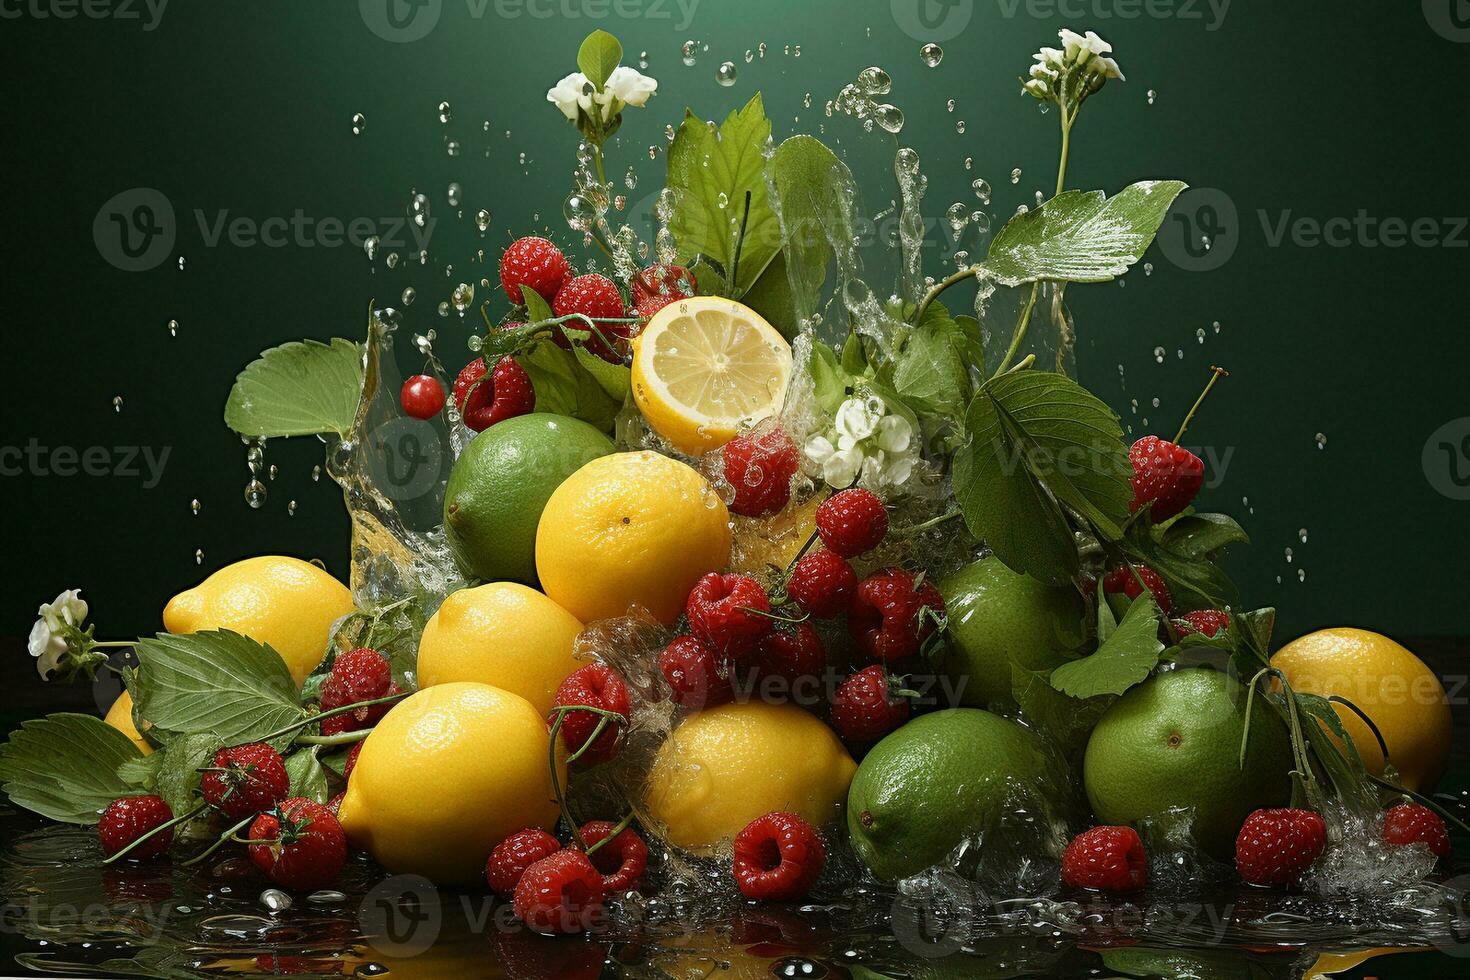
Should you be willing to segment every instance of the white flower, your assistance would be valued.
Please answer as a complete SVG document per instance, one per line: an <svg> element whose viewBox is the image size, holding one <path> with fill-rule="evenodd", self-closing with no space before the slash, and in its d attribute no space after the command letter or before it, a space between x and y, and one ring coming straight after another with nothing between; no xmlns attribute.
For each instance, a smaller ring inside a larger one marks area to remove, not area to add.
<svg viewBox="0 0 1470 980"><path fill-rule="evenodd" d="M871 436L876 430L883 413L881 403L874 405L864 398L850 398L843 402L836 413L836 430L841 437L852 440L848 446Z"/></svg>
<svg viewBox="0 0 1470 980"><path fill-rule="evenodd" d="M1112 53L1112 46L1093 31L1087 31L1085 36L1063 28L1059 33L1068 60L1085 61L1094 56L1103 56Z"/></svg>
<svg viewBox="0 0 1470 980"><path fill-rule="evenodd" d="M49 626L44 619L38 619L33 626L28 641L28 648L31 655L37 659L37 670L43 680L47 679L50 673L56 669L62 656L68 650L68 644L64 638L53 634Z"/></svg>
<svg viewBox="0 0 1470 980"><path fill-rule="evenodd" d="M87 603L81 599L77 589L63 591L53 602L42 604L38 609L38 619L34 624L28 639L28 652L37 659L37 669L43 680L56 669L62 656L67 650L69 645L65 635L68 627L78 627L84 623L88 612Z"/></svg>
<svg viewBox="0 0 1470 980"><path fill-rule="evenodd" d="M1127 81L1122 73L1116 60L1109 57L1100 57L1098 61L1106 78L1122 81Z"/></svg>
<svg viewBox="0 0 1470 980"><path fill-rule="evenodd" d="M1059 68L1065 61L1065 51L1055 48L1043 47L1032 57L1038 62L1054 69Z"/></svg>
<svg viewBox="0 0 1470 980"><path fill-rule="evenodd" d="M1040 80L1044 81L1053 80L1058 77L1058 72L1044 63L1036 63L1031 66L1029 73L1032 79Z"/></svg>
<svg viewBox="0 0 1470 980"><path fill-rule="evenodd" d="M657 80L627 66L619 66L612 71L604 86L604 93L609 93L617 102L636 107L642 107L656 91L658 86Z"/></svg>
<svg viewBox="0 0 1470 980"><path fill-rule="evenodd" d="M1050 91L1047 85L1044 81L1033 79L1023 84L1023 91L1041 100L1049 99Z"/></svg>
<svg viewBox="0 0 1470 980"><path fill-rule="evenodd" d="M813 470L829 485L845 488L853 483L865 461L861 450L850 447L843 449L836 448L829 439L820 434L809 438L803 448L803 454Z"/></svg>
<svg viewBox="0 0 1470 980"><path fill-rule="evenodd" d="M876 442L880 449L889 453L903 453L910 447L912 435L912 426L904 417L896 415L885 415L878 425Z"/></svg>
<svg viewBox="0 0 1470 980"><path fill-rule="evenodd" d="M547 92L547 101L554 103L567 119L573 122L577 122L579 109L590 112L593 104L593 94L595 90L587 76L579 71L566 76Z"/></svg>
<svg viewBox="0 0 1470 980"><path fill-rule="evenodd" d="M832 429L809 437L802 448L806 471L839 490L857 484L873 489L899 486L909 479L919 456L913 426L904 416L889 412L887 404L882 399L871 394L860 393L839 405Z"/></svg>

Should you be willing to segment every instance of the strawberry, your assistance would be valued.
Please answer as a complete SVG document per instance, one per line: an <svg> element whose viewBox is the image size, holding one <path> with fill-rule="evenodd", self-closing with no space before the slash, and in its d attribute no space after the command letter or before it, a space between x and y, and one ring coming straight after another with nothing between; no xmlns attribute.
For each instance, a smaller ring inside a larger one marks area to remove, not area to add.
<svg viewBox="0 0 1470 980"><path fill-rule="evenodd" d="M483 380L487 372L485 361L478 357L464 365L453 385L454 400L466 427L477 433L505 419L531 413L536 405L535 392L528 374L512 357L501 357L487 380Z"/></svg>
<svg viewBox="0 0 1470 980"><path fill-rule="evenodd" d="M512 834L495 846L487 862L485 876L490 888L504 897L511 897L522 876L530 866L545 857L562 849L562 845L553 835L539 828L527 828Z"/></svg>
<svg viewBox="0 0 1470 980"><path fill-rule="evenodd" d="M514 241L502 255L500 266L501 284L511 303L518 306L525 302L520 286L528 286L550 303L570 274L570 266L562 252L546 238L527 236Z"/></svg>
<svg viewBox="0 0 1470 980"><path fill-rule="evenodd" d="M1286 886L1294 883L1324 851L1326 840L1325 823L1319 814L1302 808L1257 809L1245 821L1236 839L1236 867L1241 878L1250 884L1268 886Z"/></svg>
<svg viewBox="0 0 1470 980"><path fill-rule="evenodd" d="M172 819L174 815L166 802L157 795L145 795L117 799L107 806L98 822L98 834L104 853L110 857ZM126 854L131 859L141 860L161 855L172 845L173 833L171 828L154 834Z"/></svg>
<svg viewBox="0 0 1470 980"><path fill-rule="evenodd" d="M274 811L257 816L249 828L247 852L252 862L282 888L301 891L315 890L330 884L341 871L347 855L345 836L336 818L327 807L305 798L297 797L285 800Z"/></svg>
<svg viewBox="0 0 1470 980"><path fill-rule="evenodd" d="M909 700L892 692L889 677L883 665L871 665L849 676L833 692L830 711L831 724L841 737L851 742L863 743L876 741L899 727L908 719L911 708Z"/></svg>
<svg viewBox="0 0 1470 980"><path fill-rule="evenodd" d="M1130 507L1134 512L1152 501L1151 516L1156 523L1175 516L1188 507L1202 487L1205 469L1200 458L1182 447L1153 435L1138 439L1129 450L1129 459L1134 471L1131 481L1135 493Z"/></svg>
<svg viewBox="0 0 1470 980"><path fill-rule="evenodd" d="M211 767L201 774L200 791L205 801L222 811L231 820L237 821L273 807L289 794L289 777L280 754L263 742L221 749L214 755Z"/></svg>
<svg viewBox="0 0 1470 980"><path fill-rule="evenodd" d="M824 672L827 662L825 646L817 632L809 623L802 622L789 626L783 625L773 629L761 639L755 651L745 658L758 678L779 677L784 683L785 691L771 693L776 694L795 693L795 686L802 681L817 678Z"/></svg>
<svg viewBox="0 0 1470 980"><path fill-rule="evenodd" d="M723 476L733 489L734 496L728 507L735 514L752 517L777 512L785 508L791 497L791 482L800 466L797 446L779 426L772 426L735 437L723 447Z"/></svg>
<svg viewBox="0 0 1470 980"><path fill-rule="evenodd" d="M888 517L881 500L868 489L852 488L833 494L818 506L815 517L818 533L827 549L845 558L852 558L872 550L882 541L888 530Z"/></svg>
<svg viewBox="0 0 1470 980"><path fill-rule="evenodd" d="M1219 610L1206 609L1193 611L1184 614L1179 618L1172 621L1181 635L1197 632L1211 638L1215 637L1219 631L1228 627L1230 619L1229 613Z"/></svg>
<svg viewBox="0 0 1470 980"><path fill-rule="evenodd" d="M858 585L849 609L848 629L859 649L872 661L885 663L903 660L918 654L924 641L935 631L937 618L943 617L945 605L937 589L926 580L920 583L912 573L896 568L885 568L868 577Z"/></svg>
<svg viewBox="0 0 1470 980"><path fill-rule="evenodd" d="M733 873L740 891L745 897L756 900L793 901L805 896L820 875L825 862L825 850L815 829L800 816L780 811L767 814L751 822L735 836Z"/></svg>
<svg viewBox="0 0 1470 980"><path fill-rule="evenodd" d="M858 584L856 575L847 560L831 551L820 549L800 557L793 566L786 588L786 595L804 611L815 617L825 619L834 618L847 610Z"/></svg>
<svg viewBox="0 0 1470 980"><path fill-rule="evenodd" d="M580 932L593 925L604 894L602 875L584 853L575 849L561 849L535 862L526 869L513 890L513 907L516 914L531 929L548 934L562 934Z"/></svg>
<svg viewBox="0 0 1470 980"><path fill-rule="evenodd" d="M565 678L556 691L553 706L584 705L618 713L626 720L631 712L629 689L623 676L606 664L595 663L577 669ZM559 734L569 753L575 753L587 743L603 717L588 711L563 712ZM609 718L596 742L577 759L577 765L591 765L607 761L615 755L621 723ZM554 711L548 721L555 721Z"/></svg>
<svg viewBox="0 0 1470 980"><path fill-rule="evenodd" d="M648 849L639 834L625 827L613 838L602 844L617 826L612 821L594 820L584 824L580 829L581 838L590 850L596 847L588 856L601 874L604 893L609 894L627 891L635 887L646 869L648 861Z"/></svg>
<svg viewBox="0 0 1470 980"><path fill-rule="evenodd" d="M697 283L694 276L684 267L676 265L661 265L655 264L640 271L630 284L633 304L638 316L648 319L670 303L696 295Z"/></svg>
<svg viewBox="0 0 1470 980"><path fill-rule="evenodd" d="M1129 566L1122 566L1109 573L1103 580L1104 593L1121 593L1131 600L1137 598L1147 586L1164 615L1169 616L1173 611L1173 599L1167 584L1157 572L1145 565L1133 565L1131 571ZM1142 578L1143 586L1138 582ZM1137 571L1137 578L1132 572Z"/></svg>
<svg viewBox="0 0 1470 980"><path fill-rule="evenodd" d="M721 656L733 656L750 651L771 628L773 621L767 616L771 608L765 589L754 579L746 575L712 573L702 576L688 595L686 609L691 632Z"/></svg>
<svg viewBox="0 0 1470 980"><path fill-rule="evenodd" d="M1390 808L1385 814L1383 832L1383 838L1389 845L1400 846L1416 843L1424 843L1437 858L1447 856L1452 848L1448 831L1442 818L1431 809L1423 805L1404 803Z"/></svg>
<svg viewBox="0 0 1470 980"><path fill-rule="evenodd" d="M1062 883L1067 886L1125 894L1143 889L1147 881L1147 857L1141 838L1133 828L1125 826L1096 826L1074 837L1064 851L1061 871Z"/></svg>
<svg viewBox="0 0 1470 980"><path fill-rule="evenodd" d="M659 670L671 688L674 701L686 709L695 710L728 702L733 695L728 673L722 671L721 660L707 644L692 635L678 636L660 653L658 660Z"/></svg>
<svg viewBox="0 0 1470 980"><path fill-rule="evenodd" d="M578 276L566 282L556 294L552 304L553 313L557 318L573 314L581 314L594 319L601 336L594 332L583 342L587 350L612 363L621 363L621 354L608 345L628 337L630 324L607 322L605 318L621 318L627 315L622 297L613 281L599 274L592 273ZM571 344L563 329L588 331L588 324L581 320L571 320L558 327L554 337L557 344L569 349Z"/></svg>

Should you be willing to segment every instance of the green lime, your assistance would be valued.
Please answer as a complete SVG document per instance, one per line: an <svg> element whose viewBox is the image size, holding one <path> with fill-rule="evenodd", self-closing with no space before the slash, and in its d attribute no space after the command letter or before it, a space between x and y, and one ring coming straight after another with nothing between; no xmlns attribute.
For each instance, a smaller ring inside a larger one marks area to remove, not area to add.
<svg viewBox="0 0 1470 980"><path fill-rule="evenodd" d="M1084 761L1084 782L1090 803L1103 824L1131 824L1174 808L1193 808L1194 838L1209 854L1227 860L1233 853L1234 840L1245 818L1257 808L1287 805L1293 759L1286 727L1274 710L1257 697L1251 715L1249 744L1243 769L1238 762L1245 718L1245 691L1223 672L1207 668L1187 668L1161 674L1127 691L1102 717L1089 738Z"/></svg>
<svg viewBox="0 0 1470 980"><path fill-rule="evenodd" d="M990 828L1006 809L1026 805L1051 813L1070 804L1065 768L1034 732L1015 722L983 710L959 707L920 716L884 738L867 754L854 775L848 791L847 821L854 849L861 860L879 878L890 881L909 877L944 860L962 840Z"/></svg>
<svg viewBox="0 0 1470 980"><path fill-rule="evenodd" d="M537 525L548 498L563 480L592 459L613 453L615 447L605 434L583 421L550 413L533 413L501 421L478 434L456 461L447 484L444 516L448 545L463 573L487 582L507 581L535 584L534 554Z"/></svg>
<svg viewBox="0 0 1470 980"><path fill-rule="evenodd" d="M959 686L961 704L978 707L1013 707L1011 663L1033 670L1047 671L1066 661L1085 641L1085 602L1075 589L1055 588L1029 576L1015 572L995 557L987 557L955 572L937 584L947 608L949 651L944 668Z"/></svg>

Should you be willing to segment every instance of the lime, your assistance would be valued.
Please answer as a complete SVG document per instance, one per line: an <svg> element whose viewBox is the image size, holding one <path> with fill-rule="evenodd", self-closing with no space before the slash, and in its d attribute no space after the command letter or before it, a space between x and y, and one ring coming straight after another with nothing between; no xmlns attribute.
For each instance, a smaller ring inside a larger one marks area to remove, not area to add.
<svg viewBox="0 0 1470 980"><path fill-rule="evenodd" d="M614 452L612 443L601 431L583 421L548 413L535 413L504 420L477 435L454 464L445 493L445 522L448 545L463 573L485 581L536 582L534 553L537 527L547 499L563 480L592 459Z"/></svg>

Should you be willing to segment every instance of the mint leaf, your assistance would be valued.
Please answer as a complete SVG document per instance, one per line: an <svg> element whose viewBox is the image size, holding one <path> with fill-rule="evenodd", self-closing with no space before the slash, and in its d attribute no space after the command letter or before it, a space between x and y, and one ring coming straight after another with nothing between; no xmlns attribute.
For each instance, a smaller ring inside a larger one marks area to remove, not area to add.
<svg viewBox="0 0 1470 980"><path fill-rule="evenodd" d="M992 240L984 265L998 282L1008 287L1040 280L1075 282L1104 282L1124 273L1141 258L1154 238L1170 206L1187 185L1177 180L1136 182L1110 199L1101 191L1065 191L1035 209L1013 217Z"/></svg>
<svg viewBox="0 0 1470 980"><path fill-rule="evenodd" d="M229 428L245 437L282 437L321 434L346 435L353 427L364 381L363 351L360 344L336 337L326 344L311 340L288 343L265 351L238 375L226 403L224 419Z"/></svg>
<svg viewBox="0 0 1470 980"><path fill-rule="evenodd" d="M289 792L292 797L303 797L325 804L330 797L329 785L326 771L318 757L319 746L311 746L299 750L286 757L284 761L289 780Z"/></svg>
<svg viewBox="0 0 1470 980"><path fill-rule="evenodd" d="M214 755L225 743L211 731L177 736L168 741L155 755L160 757L154 785L155 792L163 798L177 817L198 804L196 796L201 777L200 768L210 764ZM187 839L203 835L206 817L188 822L176 831L176 836Z"/></svg>
<svg viewBox="0 0 1470 980"><path fill-rule="evenodd" d="M903 400L918 411L956 419L963 413L965 400L969 393L969 376L960 351L965 339L959 326L940 302L932 302L925 311L924 317L910 334L895 360L892 379L893 388Z"/></svg>
<svg viewBox="0 0 1470 980"><path fill-rule="evenodd" d="M1144 593L1134 600L1122 620L1095 652L1084 658L1058 666L1051 672L1050 683L1057 690L1077 698L1089 698L1105 694L1118 695L1146 678L1158 663L1165 646L1157 637L1163 614L1150 594Z"/></svg>
<svg viewBox="0 0 1470 980"><path fill-rule="evenodd" d="M59 713L23 722L0 749L0 784L13 803L56 821L80 824L96 824L101 811L118 797L137 794L139 784L119 776L119 770L124 764L143 758L139 750L127 736L93 716L73 713Z"/></svg>
<svg viewBox="0 0 1470 980"><path fill-rule="evenodd" d="M1249 543L1249 536L1231 516L1217 513L1195 513L1173 520L1162 534L1162 544L1174 551L1189 558L1202 558L1232 543Z"/></svg>
<svg viewBox="0 0 1470 980"><path fill-rule="evenodd" d="M536 411L565 415L581 419L608 432L623 402L612 399L600 383L584 369L572 352L559 347L549 340L542 340L529 350L516 356L516 362L529 374L536 396Z"/></svg>
<svg viewBox="0 0 1470 980"><path fill-rule="evenodd" d="M765 171L774 193L773 206L779 210L779 226L787 267L786 271L793 309L808 314L816 310L832 256L831 238L845 242L852 240L849 214L853 196L853 178L848 168L820 141L809 135L796 135L782 142L774 151ZM796 323L789 324L794 334Z"/></svg>
<svg viewBox="0 0 1470 980"><path fill-rule="evenodd" d="M581 44L577 56L577 63L580 70L596 86L601 87L621 61L623 50L617 38L605 31L599 29L588 35Z"/></svg>
<svg viewBox="0 0 1470 980"><path fill-rule="evenodd" d="M259 741L266 735L306 717L289 671L277 652L245 636L224 630L177 635L164 633L140 641L135 649L140 662L136 677L138 713L163 732L182 734L212 733L225 745ZM270 740L279 751L292 740L294 732Z"/></svg>

